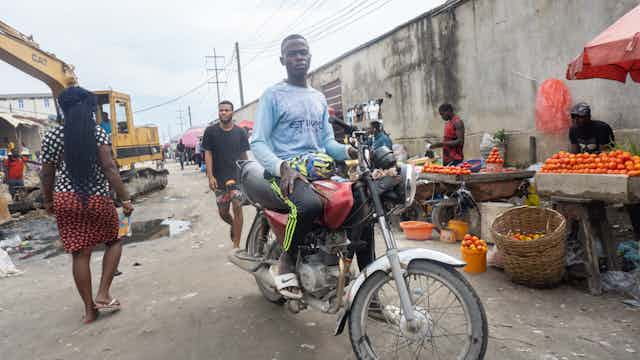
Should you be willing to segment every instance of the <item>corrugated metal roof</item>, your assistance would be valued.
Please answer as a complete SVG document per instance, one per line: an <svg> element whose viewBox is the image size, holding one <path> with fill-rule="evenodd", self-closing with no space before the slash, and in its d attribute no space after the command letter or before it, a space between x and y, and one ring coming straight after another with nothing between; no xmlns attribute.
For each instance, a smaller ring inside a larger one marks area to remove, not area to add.
<svg viewBox="0 0 640 360"><path fill-rule="evenodd" d="M21 116L17 116L13 114L7 113L0 113L0 118L8 123L15 128L19 126L32 127L41 127L44 125L41 123Z"/></svg>

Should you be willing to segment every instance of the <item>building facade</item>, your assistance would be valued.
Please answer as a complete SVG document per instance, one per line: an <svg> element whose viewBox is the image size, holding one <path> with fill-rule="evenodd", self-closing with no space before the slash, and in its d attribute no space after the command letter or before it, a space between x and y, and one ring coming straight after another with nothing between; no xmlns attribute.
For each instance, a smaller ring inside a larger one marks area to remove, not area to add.
<svg viewBox="0 0 640 360"><path fill-rule="evenodd" d="M374 99L384 98L383 115L385 127L395 141L405 144L412 155L418 155L423 151L426 139L442 138L444 123L438 116L438 105L451 102L466 124L465 157L470 158L479 156L479 145L483 134L505 129L508 133L507 162L519 164L528 164L530 136L537 139L537 158L542 159L559 150L568 148L567 133L552 135L539 133L535 126L535 107L538 90L543 81L554 78L564 79L567 66L582 50L584 45L638 4L637 0L602 1L598 0L564 1L544 0L451 0L442 6L432 10L346 53L310 73L310 83L343 109ZM634 83L623 84L606 80L565 81L574 102L585 101L591 104L593 117L611 124L619 139L640 140L640 86ZM254 120L255 102L238 110L241 119Z"/></svg>
<svg viewBox="0 0 640 360"><path fill-rule="evenodd" d="M9 113L19 113L34 117L46 119L51 115L56 115L56 108L54 100L51 93L27 93L23 94L0 94L0 112Z"/></svg>

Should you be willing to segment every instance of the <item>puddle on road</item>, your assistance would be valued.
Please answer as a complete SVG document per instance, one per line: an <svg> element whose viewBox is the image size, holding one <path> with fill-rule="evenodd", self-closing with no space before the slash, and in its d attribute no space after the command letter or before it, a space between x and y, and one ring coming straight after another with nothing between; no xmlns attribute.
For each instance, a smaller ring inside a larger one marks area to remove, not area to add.
<svg viewBox="0 0 640 360"><path fill-rule="evenodd" d="M41 216L14 221L0 225L0 248L4 249L11 257L14 263L19 264L30 259L46 259L63 254L57 228L55 217ZM153 220L133 222L131 226L131 237L124 239L124 244L135 243L177 236L191 229L191 222L173 219L153 219ZM105 246L99 245L95 250L102 250Z"/></svg>

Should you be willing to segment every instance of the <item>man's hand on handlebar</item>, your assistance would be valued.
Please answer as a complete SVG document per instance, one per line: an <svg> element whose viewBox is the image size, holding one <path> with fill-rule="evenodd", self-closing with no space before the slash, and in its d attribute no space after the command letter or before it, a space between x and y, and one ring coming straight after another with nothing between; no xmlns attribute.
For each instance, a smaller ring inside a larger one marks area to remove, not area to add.
<svg viewBox="0 0 640 360"><path fill-rule="evenodd" d="M358 153L357 149L351 146L348 149L348 153L351 159L357 159L358 157Z"/></svg>

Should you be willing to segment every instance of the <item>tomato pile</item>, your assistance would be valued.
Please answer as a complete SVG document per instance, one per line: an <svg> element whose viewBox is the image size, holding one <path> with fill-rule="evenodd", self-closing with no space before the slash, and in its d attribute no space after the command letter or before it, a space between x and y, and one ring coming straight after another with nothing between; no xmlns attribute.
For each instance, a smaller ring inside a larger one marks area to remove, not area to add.
<svg viewBox="0 0 640 360"><path fill-rule="evenodd" d="M434 164L425 164L423 171L425 173L432 173L450 175L470 175L471 173L470 166L445 166Z"/></svg>
<svg viewBox="0 0 640 360"><path fill-rule="evenodd" d="M516 233L510 237L514 240L525 241L529 241L536 240L546 235L542 232L537 232L539 233Z"/></svg>
<svg viewBox="0 0 640 360"><path fill-rule="evenodd" d="M487 164L504 164L504 160L501 156L497 147L493 147L486 161Z"/></svg>
<svg viewBox="0 0 640 360"><path fill-rule="evenodd" d="M475 236L468 234L464 236L464 240L462 242L462 247L473 252L478 252L483 253L487 251L487 245L485 241L480 239L476 236Z"/></svg>
<svg viewBox="0 0 640 360"><path fill-rule="evenodd" d="M632 176L640 176L640 156L634 156L630 153L619 150L598 154L589 154L585 153L577 154L572 154L562 151L547 159L541 171L544 173L562 173L593 174L618 174Z"/></svg>

